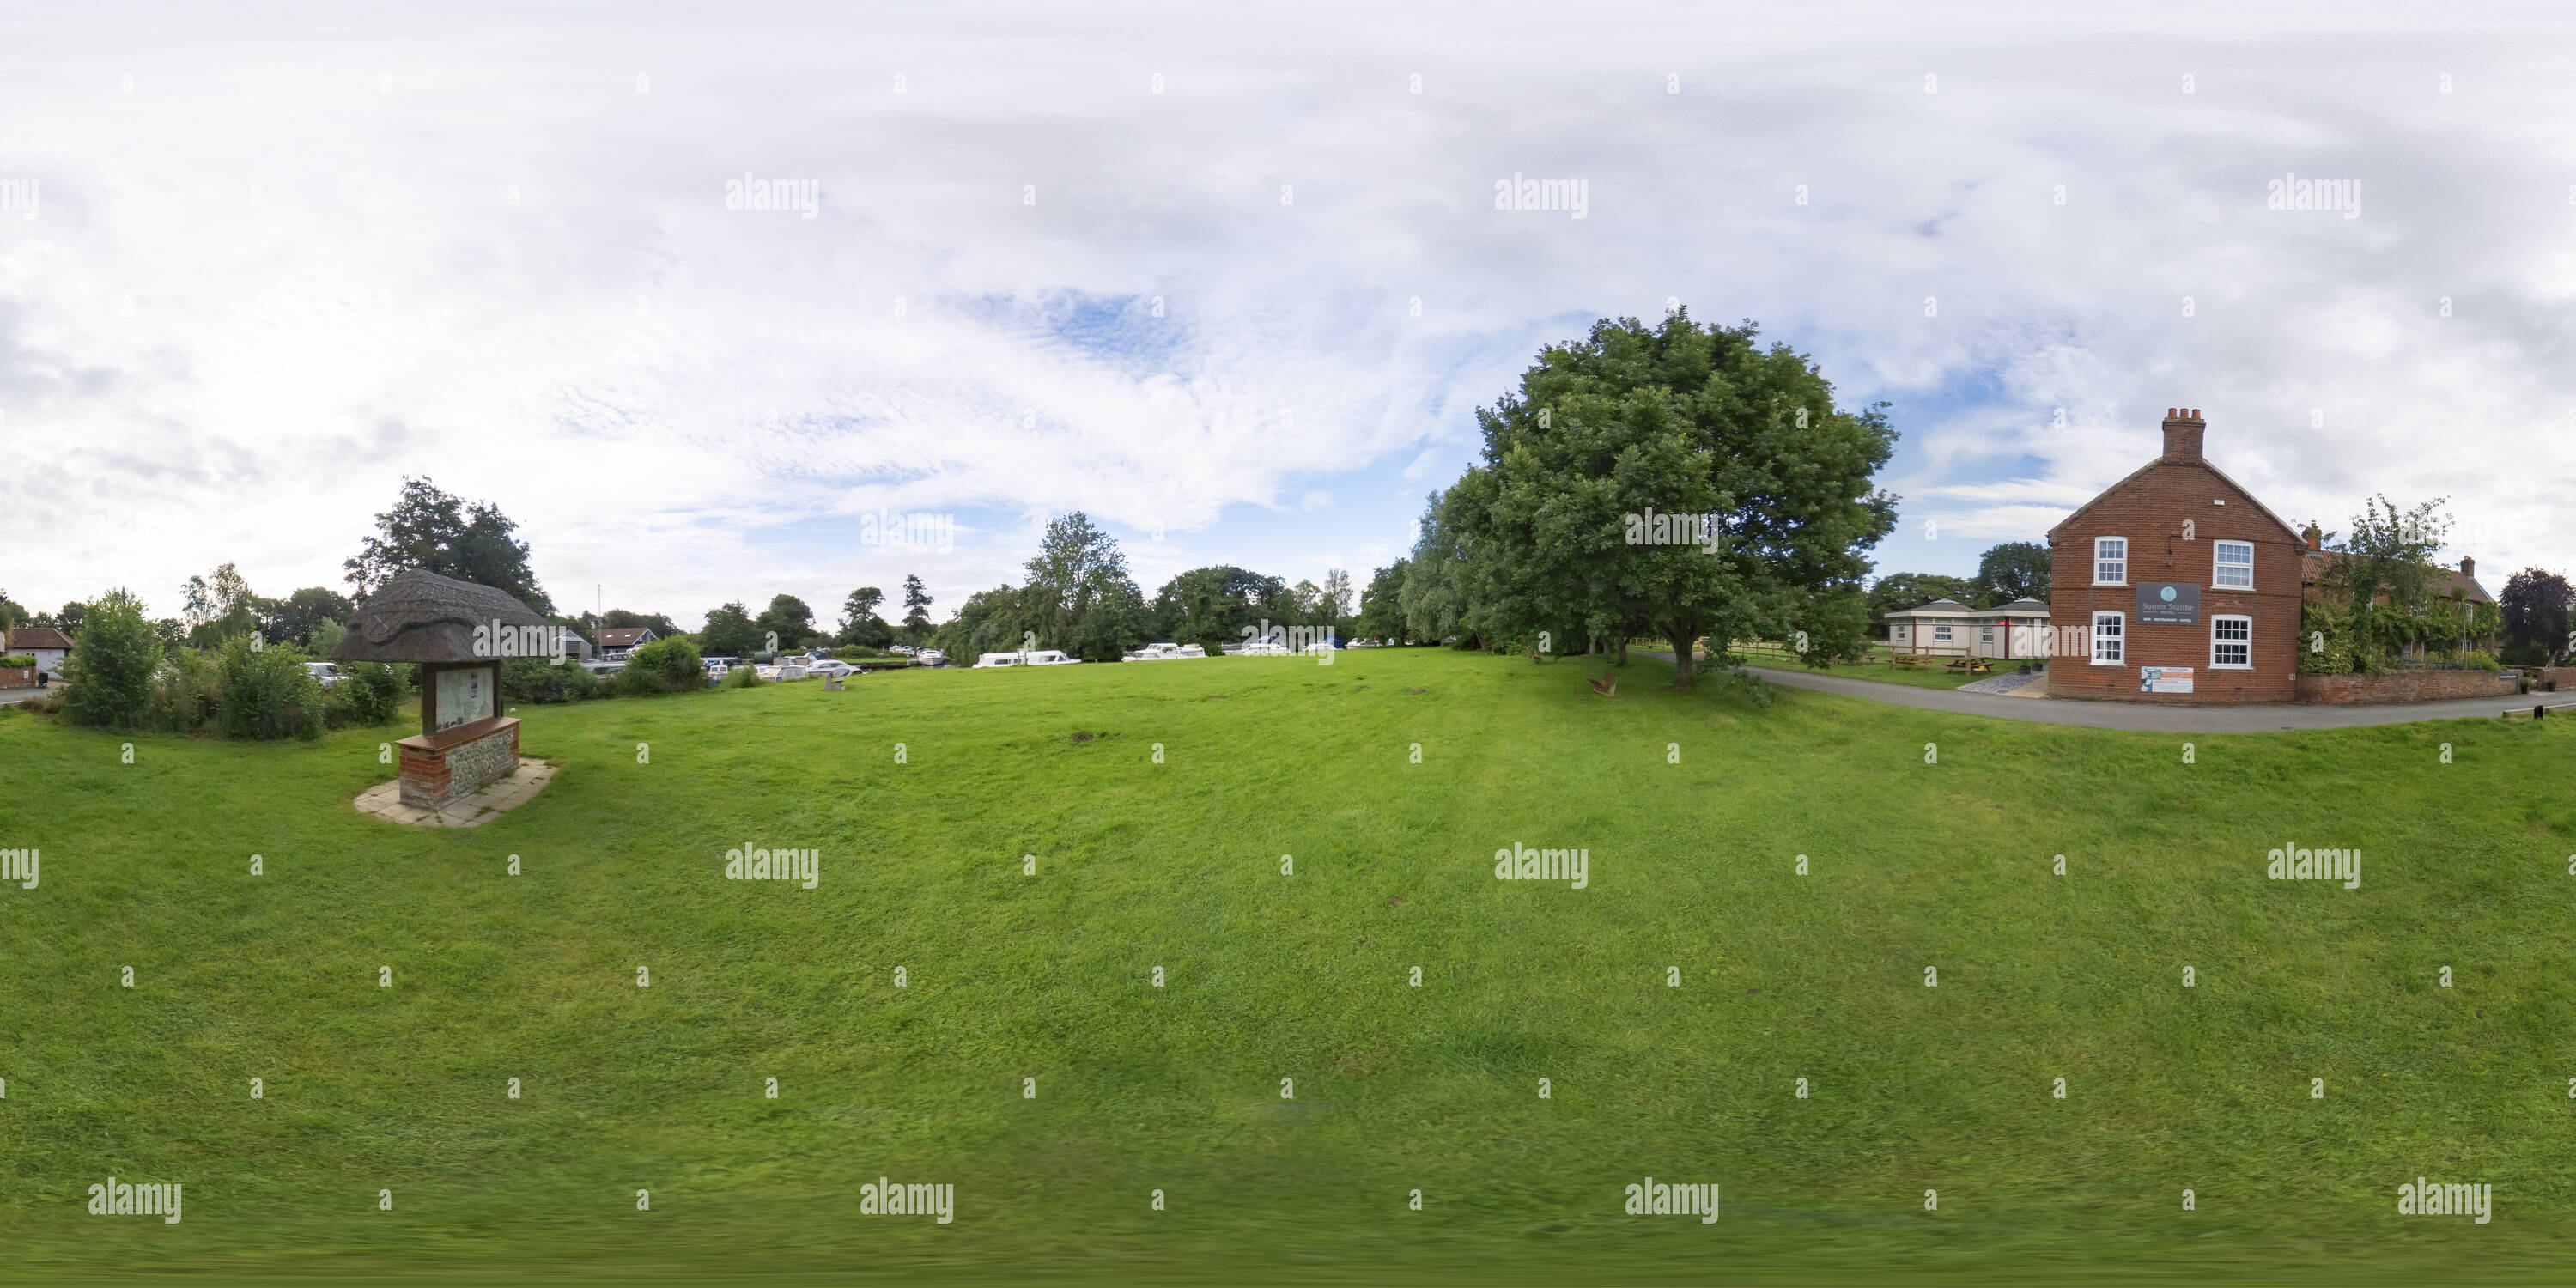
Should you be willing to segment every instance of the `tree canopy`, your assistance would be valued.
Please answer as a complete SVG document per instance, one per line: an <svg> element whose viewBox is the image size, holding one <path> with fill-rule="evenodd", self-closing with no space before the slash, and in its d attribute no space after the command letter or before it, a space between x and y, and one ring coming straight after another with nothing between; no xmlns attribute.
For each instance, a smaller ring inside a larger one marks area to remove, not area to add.
<svg viewBox="0 0 2576 1288"><path fill-rule="evenodd" d="M552 602L541 589L530 565L528 545L515 539L516 524L488 502L467 503L438 489L428 478L406 478L394 508L376 515L378 533L364 538L361 552L343 563L356 598L362 601L393 574L415 568L504 591L540 614L553 614Z"/></svg>
<svg viewBox="0 0 2576 1288"><path fill-rule="evenodd" d="M1871 486L1897 438L1879 406L1855 413L1835 407L1831 386L1809 360L1781 345L1756 346L1756 326L1703 327L1678 310L1654 327L1632 318L1598 321L1585 339L1544 349L1513 391L1477 413L1485 441L1483 457L1428 513L1409 578L1421 578L1425 625L1436 628L1455 606L1455 627L1493 641L1530 642L1543 630L1562 648L1574 634L1617 639L1647 628L1676 649L1675 688L1694 687L1696 643L1824 634L1817 647L1857 649L1866 551L1895 525L1895 498Z"/></svg>

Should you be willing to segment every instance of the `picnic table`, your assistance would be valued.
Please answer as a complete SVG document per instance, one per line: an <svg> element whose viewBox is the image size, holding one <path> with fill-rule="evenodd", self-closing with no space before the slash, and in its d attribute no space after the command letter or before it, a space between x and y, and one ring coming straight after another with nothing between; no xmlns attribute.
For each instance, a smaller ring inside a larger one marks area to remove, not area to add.
<svg viewBox="0 0 2576 1288"><path fill-rule="evenodd" d="M1982 674L1990 672L1992 668L1987 659L1974 657L1961 657L1953 659L1945 664L1944 670L1972 674Z"/></svg>

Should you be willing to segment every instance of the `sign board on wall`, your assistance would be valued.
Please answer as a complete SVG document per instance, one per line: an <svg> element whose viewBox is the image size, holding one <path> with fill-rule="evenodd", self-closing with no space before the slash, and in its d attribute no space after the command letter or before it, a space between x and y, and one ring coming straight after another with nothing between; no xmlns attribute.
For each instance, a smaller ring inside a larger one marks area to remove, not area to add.
<svg viewBox="0 0 2576 1288"><path fill-rule="evenodd" d="M494 715L491 688L492 671L489 667L476 666L436 672L437 697L436 702L438 732Z"/></svg>
<svg viewBox="0 0 2576 1288"><path fill-rule="evenodd" d="M2200 618L2200 586L2188 583L2140 583L2137 588L2137 622L2141 624L2165 624L2198 625Z"/></svg>
<svg viewBox="0 0 2576 1288"><path fill-rule="evenodd" d="M2175 667L2141 666L2141 692L2191 694L2194 690L2194 668Z"/></svg>

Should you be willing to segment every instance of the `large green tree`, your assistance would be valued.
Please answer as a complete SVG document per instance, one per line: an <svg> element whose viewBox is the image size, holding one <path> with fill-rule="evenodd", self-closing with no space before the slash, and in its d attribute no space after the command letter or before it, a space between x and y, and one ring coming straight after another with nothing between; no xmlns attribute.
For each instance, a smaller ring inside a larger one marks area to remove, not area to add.
<svg viewBox="0 0 2576 1288"><path fill-rule="evenodd" d="M1399 559L1391 565L1376 570L1360 597L1359 612L1352 628L1358 637L1370 639L1403 639L1408 637L1401 599L1403 585L1409 569L1409 559Z"/></svg>
<svg viewBox="0 0 2576 1288"><path fill-rule="evenodd" d="M377 515L378 533L364 538L361 552L343 563L356 598L362 601L396 572L417 569L499 589L542 614L553 613L552 601L542 591L530 565L528 545L515 539L516 525L489 502L468 503L435 487L428 478L406 478L394 508Z"/></svg>
<svg viewBox="0 0 2576 1288"><path fill-rule="evenodd" d="M704 629L699 634L698 649L701 655L747 657L762 650L765 642L761 628L757 627L741 601L733 601L709 612Z"/></svg>
<svg viewBox="0 0 2576 1288"><path fill-rule="evenodd" d="M1978 596L1977 588L1968 580L1942 574L1896 572L1883 575L1872 582L1866 596L1866 612L1871 621L1877 622L1891 612L1918 607L1935 600L1946 599L1973 606Z"/></svg>
<svg viewBox="0 0 2576 1288"><path fill-rule="evenodd" d="M1046 646L1077 652L1089 660L1115 660L1124 649L1142 643L1150 624L1144 618L1142 595L1129 578L1125 558L1115 539L1079 510L1047 521L1038 553L1024 565L1029 578L1024 602L1036 619L1035 629Z"/></svg>
<svg viewBox="0 0 2576 1288"><path fill-rule="evenodd" d="M2511 645L2524 655L2550 659L2576 653L2576 631L2571 630L2571 616L2576 616L2576 595L2566 577L2533 566L2508 577L2499 600L2504 633Z"/></svg>
<svg viewBox="0 0 2576 1288"><path fill-rule="evenodd" d="M1151 604L1152 630L1159 639L1198 643L1212 651L1241 641L1243 628L1256 622L1265 609L1287 593L1280 579L1228 564L1190 569L1171 578L1158 590Z"/></svg>
<svg viewBox="0 0 2576 1288"><path fill-rule="evenodd" d="M2003 542L1989 548L1981 555L1978 572L1972 582L1975 608L1991 608L2025 597L2046 603L2049 599L2051 575L2051 553L2045 544L2034 542Z"/></svg>
<svg viewBox="0 0 2576 1288"><path fill-rule="evenodd" d="M1450 497L1464 512L1447 517L1468 539L1470 621L1511 641L1569 628L1620 637L1642 620L1676 649L1675 688L1694 688L1698 639L1722 650L1731 640L1854 632L1865 555L1895 524L1895 498L1873 487L1874 473L1891 457L1896 436L1878 406L1854 414L1835 407L1832 387L1809 360L1782 345L1758 348L1755 326L1702 327L1680 310L1653 327L1631 319L1600 320L1584 340L1544 349L1514 391L1478 413L1490 483Z"/></svg>
<svg viewBox="0 0 2576 1288"><path fill-rule="evenodd" d="M69 687L64 700L66 717L74 724L125 729L141 729L149 718L153 680L163 658L163 641L145 616L142 601L120 587L89 605L78 646L64 661L64 677Z"/></svg>
<svg viewBox="0 0 2576 1288"><path fill-rule="evenodd" d="M775 636L775 649L782 650L804 647L816 634L812 609L800 598L787 594L778 594L754 621L754 630L761 638L764 652L771 648L770 637Z"/></svg>

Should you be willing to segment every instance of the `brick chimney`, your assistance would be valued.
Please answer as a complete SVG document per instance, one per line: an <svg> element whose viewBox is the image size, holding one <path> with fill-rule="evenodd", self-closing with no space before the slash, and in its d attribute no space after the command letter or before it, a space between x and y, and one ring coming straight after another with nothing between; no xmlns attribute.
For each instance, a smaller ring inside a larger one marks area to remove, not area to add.
<svg viewBox="0 0 2576 1288"><path fill-rule="evenodd" d="M2312 552L2321 552L2322 530L2313 520L2304 530L2302 534L2305 540L2307 549Z"/></svg>
<svg viewBox="0 0 2576 1288"><path fill-rule="evenodd" d="M2205 423L2198 408L2169 408L2162 424L2164 439L2162 458L2166 460L2196 462L2203 459L2203 443Z"/></svg>
<svg viewBox="0 0 2576 1288"><path fill-rule="evenodd" d="M2463 576L2475 579L2475 566L2473 557L2464 557L2460 561L2460 571Z"/></svg>

